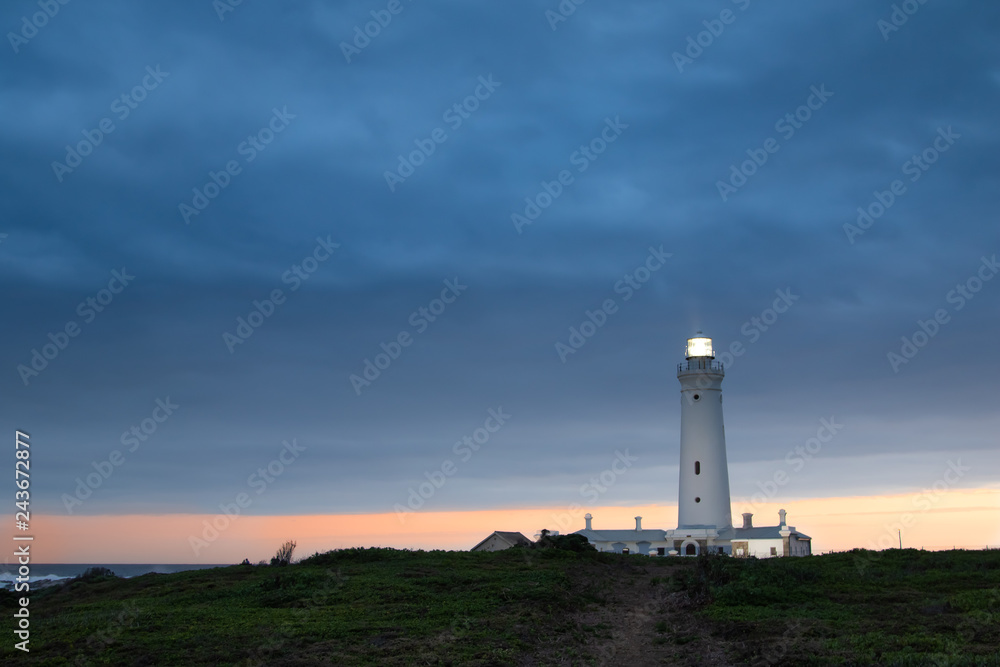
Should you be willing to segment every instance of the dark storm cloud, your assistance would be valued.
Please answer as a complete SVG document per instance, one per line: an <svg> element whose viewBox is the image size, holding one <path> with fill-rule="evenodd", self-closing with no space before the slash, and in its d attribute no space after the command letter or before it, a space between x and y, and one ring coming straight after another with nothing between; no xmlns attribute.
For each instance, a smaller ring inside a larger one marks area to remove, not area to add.
<svg viewBox="0 0 1000 667"><path fill-rule="evenodd" d="M386 3L238 5L220 21L211 1L160 7L70 3L3 62L2 266L8 325L3 329L5 421L47 444L37 450L39 504L61 513L61 500L167 397L179 405L76 512L210 511L233 495L292 438L307 448L254 507L263 512L387 511L445 459L461 459L452 447L501 407L513 416L432 500L434 509L576 502L579 485L608 466L616 450L628 448L642 461L605 500L609 502L669 502L674 498L679 417L674 366L694 330L712 335L719 353L739 342L745 351L728 365L726 416L735 495L754 491L735 471L772 462L815 433L818 419L834 416L846 426L797 483L800 495L884 492L922 483L918 472L850 477L859 457L981 453L975 484L994 477L986 450L995 445L996 280L957 310L947 295L997 252L997 9L974 3L926 4L885 40L876 22L891 17L892 3L767 4L758 2L583 4L553 31L545 14L556 2L516 2L492 7L402 2L403 10L347 63L342 48ZM951 318L918 354L894 372L886 355L943 307ZM561 363L555 347L609 298L619 308L584 346ZM81 332L26 387L17 370L71 321ZM843 228L898 178L908 189L852 244ZM277 288L287 297L251 336L230 351L222 338ZM403 331L413 340L359 396L350 380ZM116 127L71 173L56 174L51 166L108 117ZM724 202L717 186L771 138L781 147ZM949 127L960 136L916 182L902 172L906 163ZM440 128L448 139L390 191L385 175ZM520 234L512 220L565 169L573 180ZM672 255L628 301L614 287L659 247ZM727 8L736 18L680 72L675 57ZM124 269L137 277L90 321L77 309ZM232 160L240 169L197 216L180 211ZM318 238L340 245L297 290L287 272L313 254ZM804 105L818 88L832 93L792 135L775 124ZM457 127L446 113L481 87L483 77L498 84ZM467 286L434 322L418 312L440 296L447 279ZM21 1L2 10L0 26L15 32L38 6ZM579 153L611 123L621 131L594 160ZM286 126L261 150L246 142L270 124L277 111ZM772 324L755 325L779 296L790 291L793 305ZM120 99L146 80L146 96L124 118Z"/></svg>

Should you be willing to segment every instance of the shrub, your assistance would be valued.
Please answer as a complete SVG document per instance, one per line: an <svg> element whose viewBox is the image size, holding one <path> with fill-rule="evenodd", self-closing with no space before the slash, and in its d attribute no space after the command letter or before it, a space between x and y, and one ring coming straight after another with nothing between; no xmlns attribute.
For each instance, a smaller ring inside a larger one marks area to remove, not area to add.
<svg viewBox="0 0 1000 667"><path fill-rule="evenodd" d="M334 564L353 563L367 563L401 559L409 557L419 552L380 547L363 548L362 546L342 549L333 550L323 553L316 553L300 561L301 565L320 566L329 566Z"/></svg>
<svg viewBox="0 0 1000 667"><path fill-rule="evenodd" d="M286 541L278 550L275 555L271 560L270 564L273 566L284 566L291 563L292 555L296 546L296 542L292 541Z"/></svg>
<svg viewBox="0 0 1000 667"><path fill-rule="evenodd" d="M98 581L108 579L115 579L119 577L110 569L105 567L92 567L87 569L84 573L74 578L73 581Z"/></svg>
<svg viewBox="0 0 1000 667"><path fill-rule="evenodd" d="M598 550L583 535L575 534L553 536L549 535L547 530L543 530L540 538L534 545L535 548L564 550L581 553L586 552L595 552Z"/></svg>

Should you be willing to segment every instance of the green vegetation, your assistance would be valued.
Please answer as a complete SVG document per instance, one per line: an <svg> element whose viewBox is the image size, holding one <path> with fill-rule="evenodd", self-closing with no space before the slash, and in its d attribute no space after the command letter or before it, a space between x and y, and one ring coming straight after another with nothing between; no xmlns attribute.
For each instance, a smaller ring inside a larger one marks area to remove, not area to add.
<svg viewBox="0 0 1000 667"><path fill-rule="evenodd" d="M558 549L582 553L587 552L596 552L597 550L583 535L575 534L560 535L552 536L547 529L543 529L539 538L532 546L532 548L541 549Z"/></svg>
<svg viewBox="0 0 1000 667"><path fill-rule="evenodd" d="M518 548L495 553L397 551L390 549L348 549L319 554L285 567L249 565L120 579L101 571L31 594L31 654L15 651L10 637L0 648L0 662L33 665L410 665L773 664L1000 665L1000 552L861 551L796 559L740 560L723 557L655 558L576 551L577 542L555 540L546 548ZM10 619L18 594L0 592L4 617Z"/></svg>
<svg viewBox="0 0 1000 667"><path fill-rule="evenodd" d="M725 637L743 636L745 645L732 656L738 660L769 656L773 661L798 664L963 665L1000 665L1000 551L969 551L927 552L910 549L875 552L863 550L807 558L744 560L714 557L697 559L697 565L675 578L675 589L684 591L691 600L703 603L702 614Z"/></svg>

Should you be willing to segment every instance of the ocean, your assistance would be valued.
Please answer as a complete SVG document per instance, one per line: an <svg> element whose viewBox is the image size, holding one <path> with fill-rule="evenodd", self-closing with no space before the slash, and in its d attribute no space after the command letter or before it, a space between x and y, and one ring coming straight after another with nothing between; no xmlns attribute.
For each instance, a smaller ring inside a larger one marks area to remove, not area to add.
<svg viewBox="0 0 1000 667"><path fill-rule="evenodd" d="M32 563L29 584L44 580L56 581L67 580L82 574L91 567L105 567L110 569L117 575L121 577L132 577L154 572L164 574L190 570L214 568L219 567L229 567L232 563L226 564L53 564L49 565ZM0 586L11 591L17 574L17 565L7 564L2 566L0 573Z"/></svg>

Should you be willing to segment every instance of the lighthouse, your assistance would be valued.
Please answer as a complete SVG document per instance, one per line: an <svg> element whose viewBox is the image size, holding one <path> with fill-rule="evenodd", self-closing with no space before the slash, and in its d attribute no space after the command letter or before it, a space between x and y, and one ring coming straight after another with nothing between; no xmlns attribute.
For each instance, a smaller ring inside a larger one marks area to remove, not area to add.
<svg viewBox="0 0 1000 667"><path fill-rule="evenodd" d="M686 360L678 365L677 376L681 386L681 417L678 507L678 530L693 529L714 529L720 533L727 531L732 527L729 480L722 407L722 383L725 374L722 364L716 362L711 338L705 337L699 333L687 340Z"/></svg>
<svg viewBox="0 0 1000 667"><path fill-rule="evenodd" d="M678 525L676 529L644 529L638 515L634 529L594 528L594 516L589 512L584 516L585 528L574 533L583 536L600 551L657 556L695 556L701 554L724 554L736 557L806 556L811 554L811 538L788 525L785 509L779 510L777 526L754 526L752 512L744 512L742 526L733 526L722 404L722 382L725 376L723 365L716 361L711 339L699 332L687 341L685 361L677 366L677 376L681 386L681 417L678 504Z"/></svg>

